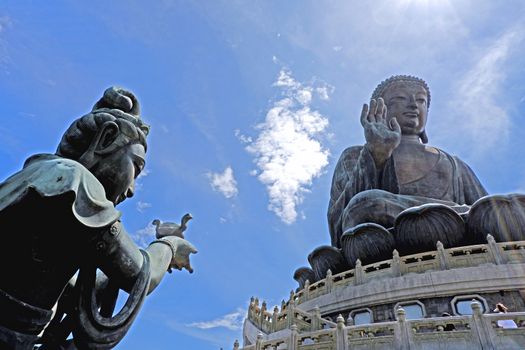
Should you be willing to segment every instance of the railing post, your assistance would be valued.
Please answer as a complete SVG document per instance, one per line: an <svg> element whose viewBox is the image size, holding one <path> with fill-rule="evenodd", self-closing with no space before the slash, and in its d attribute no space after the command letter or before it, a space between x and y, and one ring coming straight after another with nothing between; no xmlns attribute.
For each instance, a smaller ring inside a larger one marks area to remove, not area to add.
<svg viewBox="0 0 525 350"><path fill-rule="evenodd" d="M354 324L354 320L351 315L350 312L346 321L346 326L353 326Z"/></svg>
<svg viewBox="0 0 525 350"><path fill-rule="evenodd" d="M309 300L310 292L309 288L310 286L310 281L307 279L305 282L303 292L304 301L305 301Z"/></svg>
<svg viewBox="0 0 525 350"><path fill-rule="evenodd" d="M287 312L287 328L290 328L295 325L294 320L295 322L295 303L293 299L294 298L291 298L288 305Z"/></svg>
<svg viewBox="0 0 525 350"><path fill-rule="evenodd" d="M331 269L328 269L325 280L325 283L326 293L330 293L332 289L333 283L333 277Z"/></svg>
<svg viewBox="0 0 525 350"><path fill-rule="evenodd" d="M313 315L312 316L311 331L316 331L321 329L321 316L320 309L317 305L314 309Z"/></svg>
<svg viewBox="0 0 525 350"><path fill-rule="evenodd" d="M240 345L239 346L239 341L236 339L233 345L233 350L238 350Z"/></svg>
<svg viewBox="0 0 525 350"><path fill-rule="evenodd" d="M279 311L278 306L275 306L273 310L272 321L272 332L276 332L278 330L277 327L278 319L278 315Z"/></svg>
<svg viewBox="0 0 525 350"><path fill-rule="evenodd" d="M487 237L488 246L488 250L489 250L495 263L495 264L499 265L501 264L505 264L506 262L504 258L501 253L501 250L497 243L492 235L488 234Z"/></svg>
<svg viewBox="0 0 525 350"><path fill-rule="evenodd" d="M345 321L342 315L341 314L336 319L337 323L336 334L336 350L347 350L347 332L345 328Z"/></svg>
<svg viewBox="0 0 525 350"><path fill-rule="evenodd" d="M250 299L250 301L248 311L248 319L251 321L255 320L254 319L253 315L254 303L254 298L253 295Z"/></svg>
<svg viewBox="0 0 525 350"><path fill-rule="evenodd" d="M356 261L356 265L354 270L355 276L355 283L356 285L363 284L364 282L364 271L362 267L362 264L359 258Z"/></svg>
<svg viewBox="0 0 525 350"><path fill-rule="evenodd" d="M298 343L297 345L298 339L298 330L297 325L293 324L290 328L291 329L290 336L288 343L287 349L290 350L297 350L298 348Z"/></svg>
<svg viewBox="0 0 525 350"><path fill-rule="evenodd" d="M395 248L392 253L392 265L391 267L392 275L395 277L401 276L401 263L399 253Z"/></svg>
<svg viewBox="0 0 525 350"><path fill-rule="evenodd" d="M262 333L258 333L256 340L255 349L258 350L262 350L263 335Z"/></svg>
<svg viewBox="0 0 525 350"><path fill-rule="evenodd" d="M442 243L443 242L437 241L436 245L437 247L437 254L439 262L440 268L442 270L446 270L449 268L449 264L447 254Z"/></svg>
<svg viewBox="0 0 525 350"><path fill-rule="evenodd" d="M408 350L412 348L410 330L406 321L406 314L405 310L400 306L396 311L396 315L397 323L395 327L394 335L395 339L395 350Z"/></svg>
<svg viewBox="0 0 525 350"><path fill-rule="evenodd" d="M496 349L492 341L493 331L491 325L486 323L483 315L482 310L481 304L477 300L473 299L471 303L471 308L473 312L472 316L473 324L472 331L474 339L479 339L480 348L484 350L491 350Z"/></svg>
<svg viewBox="0 0 525 350"><path fill-rule="evenodd" d="M260 329L266 332L269 330L264 328L265 324L267 307L266 301L263 301L261 306L260 321Z"/></svg>

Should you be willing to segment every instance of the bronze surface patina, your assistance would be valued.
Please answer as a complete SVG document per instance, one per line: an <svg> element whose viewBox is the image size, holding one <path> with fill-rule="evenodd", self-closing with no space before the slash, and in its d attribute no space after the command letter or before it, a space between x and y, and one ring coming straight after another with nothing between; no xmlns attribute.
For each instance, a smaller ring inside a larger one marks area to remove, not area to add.
<svg viewBox="0 0 525 350"><path fill-rule="evenodd" d="M328 222L332 246L339 248L346 259L349 268L354 266L357 259L366 264L391 258L393 249L397 249L401 255L416 253L435 249L437 241L442 242L445 248L481 242L489 232L499 241L518 240L525 238L525 197L521 195L488 196L486 191L470 167L460 159L438 148L427 145L428 138L425 130L430 102L430 91L425 81L412 76L401 75L392 77L379 84L373 93L370 103L363 105L361 117L366 143L362 146L348 147L341 155L334 171L328 213Z"/></svg>
<svg viewBox="0 0 525 350"><path fill-rule="evenodd" d="M4 251L0 258L0 349L33 349L37 343L40 349L111 349L123 338L136 316L145 297L157 287L167 270L172 268L192 270L188 256L197 250L185 239L169 234L156 240L145 250L139 249L122 226L116 205L134 194L135 180L144 167L149 127L141 121L138 99L129 91L115 87L107 89L89 114L74 121L65 133L55 154L38 154L29 158L22 169L0 184L0 226L2 230ZM120 288L130 294L122 310L114 315L115 302Z"/></svg>

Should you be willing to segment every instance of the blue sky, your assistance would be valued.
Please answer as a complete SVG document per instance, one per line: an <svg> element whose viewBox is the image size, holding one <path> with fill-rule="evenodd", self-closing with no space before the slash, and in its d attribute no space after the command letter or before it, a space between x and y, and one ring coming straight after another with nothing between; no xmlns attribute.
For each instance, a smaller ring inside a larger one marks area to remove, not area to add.
<svg viewBox="0 0 525 350"><path fill-rule="evenodd" d="M525 3L518 1L495 2L482 0L274 1L62 1L44 2L3 0L0 6L0 175L2 179L20 169L26 157L35 153L54 151L63 132L74 119L88 112L107 86L117 85L132 89L140 98L144 119L151 125L146 170L135 197L120 206L125 226L139 243L151 241L152 219L176 221L187 211L194 215L186 236L200 251L191 259L196 273L178 272L167 276L145 304L129 334L117 349L229 349L242 332L240 328L250 296L255 295L275 306L296 286L292 278L294 269L307 263L307 254L317 246L329 243L326 215L332 171L343 148L364 143L359 118L361 107L379 82L393 74L411 74L426 79L433 94L427 129L430 143L462 158L471 166L490 193L525 192L525 166L522 153L525 148Z"/></svg>

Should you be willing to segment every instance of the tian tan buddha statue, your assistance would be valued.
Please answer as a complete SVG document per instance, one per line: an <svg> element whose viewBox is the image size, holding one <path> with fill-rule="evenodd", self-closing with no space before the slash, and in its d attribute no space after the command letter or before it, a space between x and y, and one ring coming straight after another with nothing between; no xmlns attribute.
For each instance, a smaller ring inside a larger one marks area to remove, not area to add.
<svg viewBox="0 0 525 350"><path fill-rule="evenodd" d="M144 167L149 127L141 121L139 103L131 92L118 88L109 88L88 114L74 121L62 138L55 154L40 154L29 157L21 170L0 184L0 225L3 249L0 257L0 349L33 349L36 344L41 344L39 349L111 349L122 339L136 316L145 297L157 287L167 270L172 268L192 271L188 257L197 250L187 241L177 236L166 236L156 240L145 250L139 249L123 227L116 205L133 195L135 180ZM113 315L116 300L120 288L130 294L121 311ZM66 340L71 332L74 338Z"/></svg>
<svg viewBox="0 0 525 350"><path fill-rule="evenodd" d="M324 277L328 268L334 273L353 267L359 258L363 265L392 258L394 248L402 255L435 250L437 241L441 241L445 248L482 242L490 232L497 241L525 240L525 196L516 194L487 196L487 192L469 166L457 157L437 148L428 145L428 138L425 130L431 97L429 88L424 80L411 76L400 75L391 77L378 85L373 94L369 105L363 104L361 119L366 141L365 145L349 147L340 156L333 175L328 212L328 220L332 246L323 246L316 249L308 256L313 269L299 268L294 277L302 287L306 279L316 280Z"/></svg>

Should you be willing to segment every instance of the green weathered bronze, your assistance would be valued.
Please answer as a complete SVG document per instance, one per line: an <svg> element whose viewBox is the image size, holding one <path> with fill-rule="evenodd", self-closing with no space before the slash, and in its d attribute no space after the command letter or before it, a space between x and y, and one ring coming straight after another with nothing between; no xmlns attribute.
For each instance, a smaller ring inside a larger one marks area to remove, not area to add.
<svg viewBox="0 0 525 350"><path fill-rule="evenodd" d="M135 180L144 167L149 127L141 121L138 99L130 92L120 88L109 88L88 114L74 121L65 133L55 154L38 154L29 158L22 169L0 184L0 224L3 252L0 257L0 349L32 349L38 343L41 349L108 349L114 347L123 337L131 325L146 295L155 289L167 270L172 268L192 270L188 256L197 251L188 241L176 236L164 236L144 250L139 249L122 226L119 212L114 206L133 195ZM115 301L120 289L130 293L129 298L121 311L114 315ZM74 339L66 340L72 332Z"/></svg>

